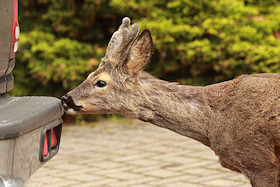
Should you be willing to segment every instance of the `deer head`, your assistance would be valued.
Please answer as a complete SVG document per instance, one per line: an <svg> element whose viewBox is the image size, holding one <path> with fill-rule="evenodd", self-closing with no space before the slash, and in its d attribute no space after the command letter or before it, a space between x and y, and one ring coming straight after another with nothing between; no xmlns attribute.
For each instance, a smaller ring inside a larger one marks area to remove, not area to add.
<svg viewBox="0 0 280 187"><path fill-rule="evenodd" d="M139 25L136 23L130 27L130 19L126 16L122 21L122 23L117 31L112 36L108 45L105 56L101 60L99 67L94 72L90 73L86 80L73 90L62 97L61 102L67 114L78 114L82 113L87 114L110 113L119 113L129 107L132 111L135 104L134 102L140 94L141 90L139 82L139 76L150 59L152 55L152 38L149 30L144 30L136 40L136 38L139 32Z"/></svg>

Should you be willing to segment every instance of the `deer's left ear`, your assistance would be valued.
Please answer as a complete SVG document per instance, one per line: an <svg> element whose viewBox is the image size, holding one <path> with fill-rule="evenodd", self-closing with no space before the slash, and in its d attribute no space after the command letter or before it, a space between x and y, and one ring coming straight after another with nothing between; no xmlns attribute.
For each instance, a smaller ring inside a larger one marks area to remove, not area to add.
<svg viewBox="0 0 280 187"><path fill-rule="evenodd" d="M140 35L131 48L128 58L127 62L127 66L129 73L133 75L137 74L144 69L144 68L150 60L152 55L152 49L153 43L151 34L149 30L147 29L145 29Z"/></svg>

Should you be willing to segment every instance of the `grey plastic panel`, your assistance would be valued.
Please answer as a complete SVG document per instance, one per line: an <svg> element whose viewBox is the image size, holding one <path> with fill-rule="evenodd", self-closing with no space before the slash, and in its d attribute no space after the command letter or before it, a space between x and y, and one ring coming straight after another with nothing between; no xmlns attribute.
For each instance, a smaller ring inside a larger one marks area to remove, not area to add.
<svg viewBox="0 0 280 187"><path fill-rule="evenodd" d="M9 59L10 54L11 42L13 12L13 1L11 0L0 0L0 52L0 93L5 93L13 89L14 81L11 77L6 75L10 74L15 65L15 59Z"/></svg>
<svg viewBox="0 0 280 187"><path fill-rule="evenodd" d="M10 74L15 66L15 58L13 58L9 60L8 67L6 71L6 75Z"/></svg>
<svg viewBox="0 0 280 187"><path fill-rule="evenodd" d="M6 77L0 77L0 93L5 93L6 92L7 84Z"/></svg>
<svg viewBox="0 0 280 187"><path fill-rule="evenodd" d="M12 13L13 1L11 0L1 0L0 3L0 28L0 77L4 76L6 71L8 67L9 58L11 41L12 21Z"/></svg>
<svg viewBox="0 0 280 187"><path fill-rule="evenodd" d="M64 112L59 99L51 97L10 97L8 95L4 96L0 96L0 139L5 139L14 138L24 134L38 128L55 120L56 120L62 116Z"/></svg>
<svg viewBox="0 0 280 187"><path fill-rule="evenodd" d="M10 50L11 41L12 25L13 1L11 0L0 0L0 80L0 93L5 93L13 88L13 80L8 81L8 77L6 75L10 73L14 66L14 60L13 58L13 62L9 60ZM6 89L9 88L9 90ZM5 80L4 82L2 81Z"/></svg>
<svg viewBox="0 0 280 187"><path fill-rule="evenodd" d="M14 86L14 78L12 74L11 73L6 76L7 80L6 91L7 92L12 90Z"/></svg>

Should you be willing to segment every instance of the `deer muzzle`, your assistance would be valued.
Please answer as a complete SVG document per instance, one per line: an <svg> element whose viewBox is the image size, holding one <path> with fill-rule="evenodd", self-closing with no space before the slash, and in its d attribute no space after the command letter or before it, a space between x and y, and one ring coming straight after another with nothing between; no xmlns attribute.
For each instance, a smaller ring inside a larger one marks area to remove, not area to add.
<svg viewBox="0 0 280 187"><path fill-rule="evenodd" d="M74 115L78 113L76 112L78 112L84 107L76 105L74 102L72 97L67 95L68 94L64 95L61 99L61 103L64 108L65 112L71 115Z"/></svg>

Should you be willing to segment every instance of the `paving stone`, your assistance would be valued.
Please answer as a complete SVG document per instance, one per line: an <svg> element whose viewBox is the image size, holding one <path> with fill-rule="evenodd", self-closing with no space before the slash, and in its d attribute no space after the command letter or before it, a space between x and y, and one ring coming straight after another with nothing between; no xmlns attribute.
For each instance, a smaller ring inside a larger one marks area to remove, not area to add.
<svg viewBox="0 0 280 187"><path fill-rule="evenodd" d="M114 179L105 179L107 178L104 179L95 181L88 183L81 183L78 185L76 186L79 187L95 187L106 186L110 186L114 184L119 182L118 180Z"/></svg>
<svg viewBox="0 0 280 187"><path fill-rule="evenodd" d="M147 183L149 184L159 186L166 186L167 184L180 183L187 181L188 181L188 179L195 177L197 176L193 176L189 175L188 176L184 175L185 176L176 176L165 178L160 180L156 179L158 180L154 180L150 182Z"/></svg>
<svg viewBox="0 0 280 187"><path fill-rule="evenodd" d="M217 170L206 169L202 167L198 167L194 168L191 168L184 170L185 173L195 175L204 175L202 174L207 173L207 176L218 175L222 173L223 174L221 171Z"/></svg>
<svg viewBox="0 0 280 187"><path fill-rule="evenodd" d="M209 187L209 185L194 184L194 183L185 182L182 184L185 184L177 187ZM169 184L165 186L170 187L174 184ZM176 183L175 184L176 186Z"/></svg>
<svg viewBox="0 0 280 187"><path fill-rule="evenodd" d="M82 183L79 181L78 181L72 180L74 181L68 180L61 180L60 182L56 183L49 184L49 183L42 185L45 187L54 187L52 186L59 187L65 187L74 186L78 186Z"/></svg>
<svg viewBox="0 0 280 187"><path fill-rule="evenodd" d="M143 184L139 184L137 185L133 185L133 187L154 187L154 185Z"/></svg>
<svg viewBox="0 0 280 187"><path fill-rule="evenodd" d="M130 161L127 161L127 163L140 166L148 166L157 165L161 164L158 162L160 162L159 160L155 160L147 158L144 157L144 158L135 159Z"/></svg>
<svg viewBox="0 0 280 187"><path fill-rule="evenodd" d="M219 174L211 175L197 175L196 177L190 178L186 181L198 184L208 184L208 181L217 180L219 179L224 180L226 178L231 176L231 174L229 173L217 173ZM231 181L230 179L229 182Z"/></svg>
<svg viewBox="0 0 280 187"><path fill-rule="evenodd" d="M138 179L127 180L121 181L117 183L116 183L112 186L117 187L132 186L147 184L146 185L148 184L146 183L154 180L158 180L157 178L149 177L142 177Z"/></svg>
<svg viewBox="0 0 280 187"><path fill-rule="evenodd" d="M180 175L180 173L178 172L170 171L162 169L157 169L155 170L150 171L146 172L145 171L145 175L153 176L156 177L163 178L172 177Z"/></svg>
<svg viewBox="0 0 280 187"><path fill-rule="evenodd" d="M154 165L152 166L148 166L136 167L131 170L132 172L137 173L146 173L146 172L159 169L161 167L158 165Z"/></svg>
<svg viewBox="0 0 280 187"><path fill-rule="evenodd" d="M107 177L114 178L121 180L128 180L135 179L143 177L142 175L135 174L127 172L114 172L116 173L112 173L106 174Z"/></svg>
<svg viewBox="0 0 280 187"><path fill-rule="evenodd" d="M141 159L144 157L147 157L151 154L148 152L145 153L133 155L128 155L121 157L115 158L114 161L121 161L123 162L132 160Z"/></svg>
<svg viewBox="0 0 280 187"><path fill-rule="evenodd" d="M93 181L95 181L103 179L102 177L93 175L91 174L89 174L81 172L81 173L77 175L78 174L74 175L69 175L65 176L65 179L69 179L81 182L81 183L85 183Z"/></svg>
<svg viewBox="0 0 280 187"><path fill-rule="evenodd" d="M200 183L202 184L215 186L228 187L236 187L242 185L242 183L237 181L231 181L223 179L215 179L217 180L213 180L205 182L206 183Z"/></svg>
<svg viewBox="0 0 280 187"><path fill-rule="evenodd" d="M177 182L175 183L163 185L166 187L185 187L183 186L190 187L203 187L203 185L199 185L193 184L182 182Z"/></svg>
<svg viewBox="0 0 280 187"><path fill-rule="evenodd" d="M111 168L109 169L114 168L118 168L123 166L123 164L111 161L106 161L108 160L104 161L90 163L90 166L94 167L105 168Z"/></svg>
<svg viewBox="0 0 280 187"><path fill-rule="evenodd" d="M187 164L194 163L202 161L202 160L198 158L194 158L182 155L174 155L171 157L164 158L164 160L169 161L175 161L180 163Z"/></svg>

